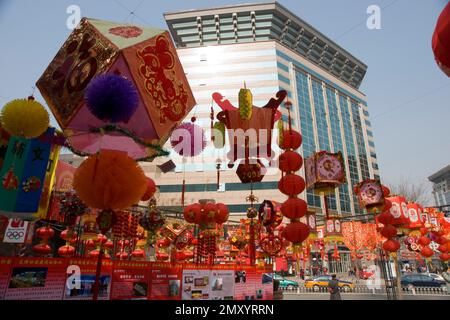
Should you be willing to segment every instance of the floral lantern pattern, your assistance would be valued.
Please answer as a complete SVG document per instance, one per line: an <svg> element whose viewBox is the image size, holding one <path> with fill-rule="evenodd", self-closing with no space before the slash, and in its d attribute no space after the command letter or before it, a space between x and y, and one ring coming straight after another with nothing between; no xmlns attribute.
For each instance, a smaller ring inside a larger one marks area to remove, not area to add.
<svg viewBox="0 0 450 320"><path fill-rule="evenodd" d="M355 190L358 195L359 200L361 207L366 209L369 212L373 213L377 213L382 211L385 205L385 198L382 186L379 180L369 179L371 180L366 180L359 183L355 188Z"/></svg>
<svg viewBox="0 0 450 320"><path fill-rule="evenodd" d="M392 225L400 227L401 226L407 226L409 223L409 217L406 199L402 196L395 196L386 198L386 199L391 202L392 205L389 211L392 216L393 216Z"/></svg>
<svg viewBox="0 0 450 320"><path fill-rule="evenodd" d="M78 26L71 34L38 81L37 86L64 132L69 138L69 143L76 152L84 155L95 154L100 147L128 152L129 156L136 160L151 160L156 156L161 155L161 147L167 140L171 132L185 117L196 103L168 31L120 24L100 20L83 18ZM135 85L138 98L136 110L133 117L117 122L112 126L92 114L86 104L85 95L88 86L95 77L105 74L119 75L129 80Z"/></svg>
<svg viewBox="0 0 450 320"><path fill-rule="evenodd" d="M321 195L328 194L334 191L337 186L346 182L344 161L341 152L335 153L331 153L324 150L313 155L305 161L306 179L306 184L307 188L313 188L315 193Z"/></svg>
<svg viewBox="0 0 450 320"><path fill-rule="evenodd" d="M415 203L408 203L407 205L409 218L410 222L407 228L411 230L409 234L410 235L420 235L420 233L419 229L423 227L425 227L424 226L420 218L420 216L423 211L423 209L419 204Z"/></svg>

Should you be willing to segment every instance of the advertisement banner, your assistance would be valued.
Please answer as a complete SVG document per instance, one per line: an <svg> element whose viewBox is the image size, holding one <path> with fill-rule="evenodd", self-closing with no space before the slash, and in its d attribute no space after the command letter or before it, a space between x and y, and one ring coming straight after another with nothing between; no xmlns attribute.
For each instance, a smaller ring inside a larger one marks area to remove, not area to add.
<svg viewBox="0 0 450 320"><path fill-rule="evenodd" d="M74 286L70 288L66 286L64 290L64 300L93 300L93 292L98 259L89 259L83 258L81 259L69 259L69 266L78 266L80 269L80 276L78 282L79 286ZM99 287L98 300L110 300L110 295L112 272L113 262L110 260L103 260L102 265L99 283ZM70 274L65 274L65 280L72 275Z"/></svg>
<svg viewBox="0 0 450 320"><path fill-rule="evenodd" d="M5 295L5 300L61 300L65 284L65 274L67 263L66 259L44 258L14 258L9 283Z"/></svg>
<svg viewBox="0 0 450 320"><path fill-rule="evenodd" d="M223 266L226 268L221 268L222 266L214 267L211 273L210 280L210 300L233 300L235 292L235 275L234 270L229 267L231 266Z"/></svg>
<svg viewBox="0 0 450 320"><path fill-rule="evenodd" d="M25 243L26 238L29 225L29 222L21 220L22 219L9 219L8 225L5 231L5 232L3 240L4 243L10 243L21 244Z"/></svg>
<svg viewBox="0 0 450 320"><path fill-rule="evenodd" d="M182 265L166 263L152 263L150 278L150 293L149 300L181 300L181 285L182 269Z"/></svg>
<svg viewBox="0 0 450 320"><path fill-rule="evenodd" d="M256 285L256 292L257 290L256 298L261 297L260 290L262 290L262 300L273 300L273 266L271 265L266 265L264 266L257 266L256 268L256 272L259 278L259 284Z"/></svg>
<svg viewBox="0 0 450 320"><path fill-rule="evenodd" d="M14 210L18 194L21 186L20 183L21 182L29 148L31 143L28 139L17 137L11 137L9 141L8 147L0 175L1 180L0 189L0 210L7 212L13 212Z"/></svg>
<svg viewBox="0 0 450 320"><path fill-rule="evenodd" d="M207 269L203 270L198 268L196 269L191 269L188 268L183 270L182 285L182 300L211 300L211 270Z"/></svg>
<svg viewBox="0 0 450 320"><path fill-rule="evenodd" d="M39 208L39 204L44 184L45 177L49 166L49 161L51 149L51 144L43 141L39 138L31 140L28 153L26 158L25 165L14 209L15 212L24 212L33 213L37 212ZM45 134L47 136L53 136L56 128L49 128Z"/></svg>
<svg viewBox="0 0 450 320"><path fill-rule="evenodd" d="M3 300L5 296L6 289L8 288L10 278L11 270L13 262L13 258L9 257L1 257L0 260L0 300Z"/></svg>
<svg viewBox="0 0 450 320"><path fill-rule="evenodd" d="M118 300L122 299L133 300L147 300L149 293L150 272L151 264L150 262L127 261L115 261L113 264L113 268L111 290L111 300Z"/></svg>

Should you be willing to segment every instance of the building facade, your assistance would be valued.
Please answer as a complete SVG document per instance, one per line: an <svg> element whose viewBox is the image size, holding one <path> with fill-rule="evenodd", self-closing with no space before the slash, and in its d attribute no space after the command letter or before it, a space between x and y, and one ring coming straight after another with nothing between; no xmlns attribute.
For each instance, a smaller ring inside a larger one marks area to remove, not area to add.
<svg viewBox="0 0 450 320"><path fill-rule="evenodd" d="M348 183L340 187L328 200L329 210L343 216L362 213L353 190L355 184L365 179L379 177L373 134L365 95L358 90L366 72L367 66L308 24L278 3L249 4L164 14L176 46L179 56L197 102L187 121L194 115L197 119L195 123L205 128L206 136L210 135L210 107L218 114L220 108L212 102L212 94L217 91L237 106L238 93L244 82L253 93L254 105L262 106L281 89L286 90L293 107L292 117L294 126L303 135L303 144L299 151L305 159L320 150L341 151L344 156ZM176 171L162 174L155 170L154 175L160 190L158 205L180 210L182 181L186 181L185 204L192 203L202 199L214 199L228 204L231 212L231 220L243 217L249 205L245 200L250 191L250 185L242 184L233 169L229 169L222 162L219 189L217 189L216 163L228 149L218 150L210 142L201 155L184 160L172 151L171 158L176 165ZM282 202L286 199L278 190L278 182L281 177L278 170L269 170L263 181L254 185L254 192L261 202L266 199ZM301 195L307 199L309 207L320 214L324 211L324 201L309 191ZM278 155L280 151L274 136L273 149ZM287 122L287 110L282 105L283 121ZM299 174L305 175L303 168Z"/></svg>
<svg viewBox="0 0 450 320"><path fill-rule="evenodd" d="M432 191L435 201L436 206L440 207L443 206L449 206L449 207L445 208L444 207L444 211L450 211L450 169L450 164L432 175L428 179L433 184Z"/></svg>

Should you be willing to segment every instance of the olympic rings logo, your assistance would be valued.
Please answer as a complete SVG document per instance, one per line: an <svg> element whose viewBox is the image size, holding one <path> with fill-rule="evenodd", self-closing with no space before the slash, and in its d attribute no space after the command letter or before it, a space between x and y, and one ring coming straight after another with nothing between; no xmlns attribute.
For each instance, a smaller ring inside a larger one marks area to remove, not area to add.
<svg viewBox="0 0 450 320"><path fill-rule="evenodd" d="M10 240L17 240L23 237L24 237L24 232L20 231L19 232L15 231L9 231L6 235L6 237Z"/></svg>

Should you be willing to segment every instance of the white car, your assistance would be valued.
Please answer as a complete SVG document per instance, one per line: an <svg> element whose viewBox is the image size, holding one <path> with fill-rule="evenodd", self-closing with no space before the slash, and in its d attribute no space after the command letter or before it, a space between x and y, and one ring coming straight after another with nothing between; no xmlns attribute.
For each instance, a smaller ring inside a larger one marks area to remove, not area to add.
<svg viewBox="0 0 450 320"><path fill-rule="evenodd" d="M447 281L440 275L435 273L424 273L427 275L435 279L443 281Z"/></svg>

